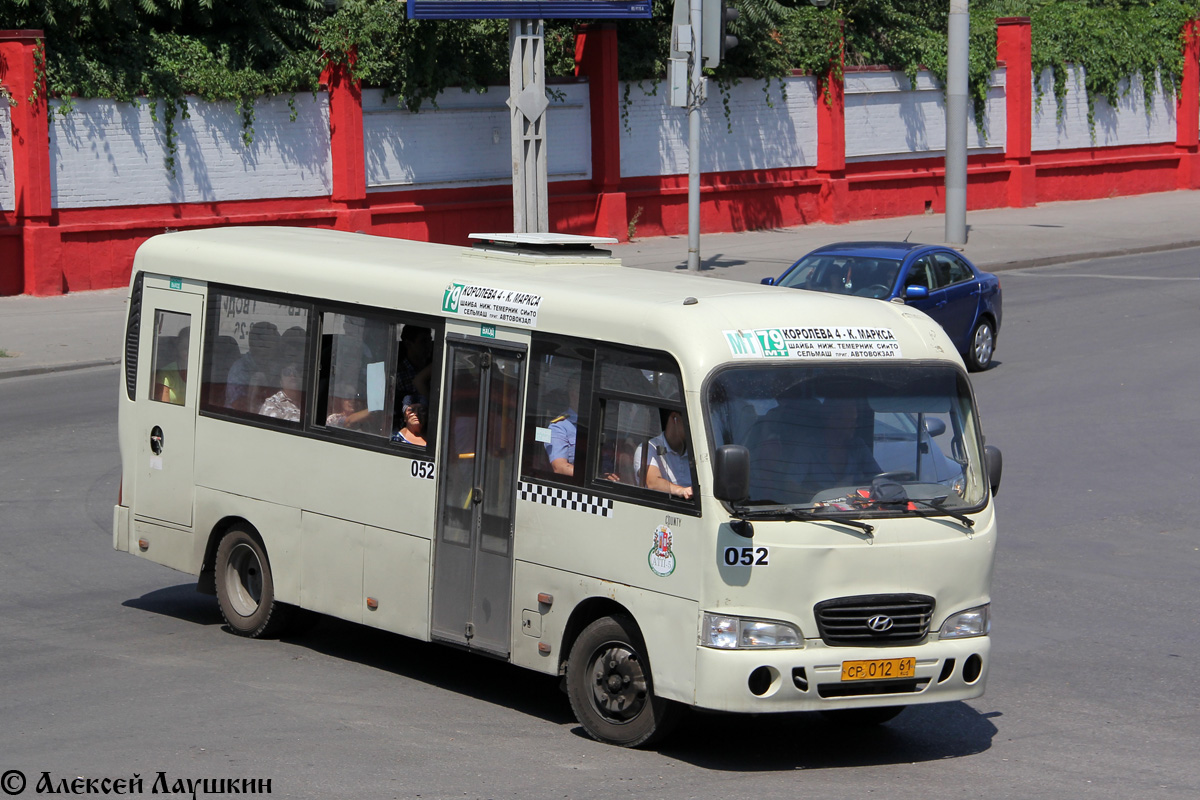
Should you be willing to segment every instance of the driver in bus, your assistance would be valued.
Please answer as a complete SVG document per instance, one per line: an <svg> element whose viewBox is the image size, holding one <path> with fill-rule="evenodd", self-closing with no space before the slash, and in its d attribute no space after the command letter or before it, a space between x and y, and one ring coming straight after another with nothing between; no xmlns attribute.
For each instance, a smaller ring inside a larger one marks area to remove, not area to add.
<svg viewBox="0 0 1200 800"><path fill-rule="evenodd" d="M852 400L827 397L816 416L820 428L815 438L805 450L806 458L802 465L804 469L802 483L815 491L840 486L866 486L881 470L870 449L859 434L861 416L858 402Z"/></svg>
<svg viewBox="0 0 1200 800"><path fill-rule="evenodd" d="M645 487L667 493L672 496L690 500L693 495L690 460L687 446L686 429L682 414L679 410L659 409L663 432L649 441L649 450L644 463L640 445L635 454L635 462L638 466L638 479L643 479L641 465L645 463Z"/></svg>

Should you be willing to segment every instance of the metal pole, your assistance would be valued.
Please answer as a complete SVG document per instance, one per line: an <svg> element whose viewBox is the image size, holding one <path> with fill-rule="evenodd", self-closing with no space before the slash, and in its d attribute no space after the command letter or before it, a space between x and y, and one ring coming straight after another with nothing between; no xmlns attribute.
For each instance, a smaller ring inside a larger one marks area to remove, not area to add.
<svg viewBox="0 0 1200 800"><path fill-rule="evenodd" d="M510 20L510 88L509 95L511 142L512 151L514 232L548 232L548 184L546 110L548 106L545 90L544 59L544 28L542 20Z"/></svg>
<svg viewBox="0 0 1200 800"><path fill-rule="evenodd" d="M967 240L966 226L967 154L969 17L968 0L950 0L948 27L945 169L945 242L955 244L965 244Z"/></svg>
<svg viewBox="0 0 1200 800"><path fill-rule="evenodd" d="M700 271L700 108L703 95L703 81L701 44L702 40L702 0L690 0L690 23L692 27L693 45L689 56L690 74L688 97L688 141L689 161L688 194L688 270L692 272Z"/></svg>

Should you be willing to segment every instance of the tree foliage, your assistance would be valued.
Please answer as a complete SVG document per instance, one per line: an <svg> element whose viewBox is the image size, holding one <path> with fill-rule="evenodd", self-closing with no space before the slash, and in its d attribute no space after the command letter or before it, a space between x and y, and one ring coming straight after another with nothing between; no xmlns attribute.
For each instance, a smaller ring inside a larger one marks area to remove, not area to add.
<svg viewBox="0 0 1200 800"><path fill-rule="evenodd" d="M408 21L403 0L345 0L336 6L319 0L1 0L0 29L42 28L46 33L43 68L50 93L69 105L72 97L106 97L135 102L141 97L160 103L169 122L186 109L186 95L240 102L251 134L253 97L316 89L322 68L330 61L347 63L365 85L381 87L413 111L454 85L470 91L508 82L508 34L506 21ZM1068 64L1083 65L1089 110L1100 96L1114 102L1130 87L1161 73L1168 92L1177 88L1182 68L1181 31L1185 22L1200 15L1200 0L975 0L971 1L970 84L979 120L995 60L995 18L1005 16L1031 16L1034 71L1052 70L1056 97L1063 103ZM714 75L725 86L741 78L778 79L800 69L819 76L839 74L842 65L886 64L913 77L922 68L945 80L947 0L837 0L828 8L814 8L805 0L733 0L742 13L731 28L741 41ZM653 0L653 19L618 22L619 76L626 81L657 81L666 74L673 2ZM573 67L575 21L553 20L546 23L547 74L570 75Z"/></svg>

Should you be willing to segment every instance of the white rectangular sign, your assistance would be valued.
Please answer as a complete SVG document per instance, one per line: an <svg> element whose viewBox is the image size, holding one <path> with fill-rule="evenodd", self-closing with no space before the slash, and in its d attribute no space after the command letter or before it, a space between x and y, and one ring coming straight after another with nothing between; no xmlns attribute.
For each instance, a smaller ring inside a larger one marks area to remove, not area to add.
<svg viewBox="0 0 1200 800"><path fill-rule="evenodd" d="M740 330L727 330L723 332L732 355L736 357L802 359L896 359L902 357L900 346L892 330L887 328L811 326L807 327Z"/></svg>
<svg viewBox="0 0 1200 800"><path fill-rule="evenodd" d="M542 298L538 295L512 290L499 289L452 282L447 288L444 295L442 308L444 312L458 314L469 317L532 328L536 327L538 310Z"/></svg>

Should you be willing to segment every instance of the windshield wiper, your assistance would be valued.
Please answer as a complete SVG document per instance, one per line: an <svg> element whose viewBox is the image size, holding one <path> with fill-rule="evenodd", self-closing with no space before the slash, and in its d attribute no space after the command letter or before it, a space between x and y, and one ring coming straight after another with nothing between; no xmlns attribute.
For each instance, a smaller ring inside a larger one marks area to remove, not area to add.
<svg viewBox="0 0 1200 800"><path fill-rule="evenodd" d="M745 505L739 504L733 506L734 512L743 520L779 518L785 521L800 521L827 522L844 525L862 530L872 537L875 527L869 524L855 519L844 519L797 508L793 506L780 507L781 504L773 504L775 507L753 509Z"/></svg>
<svg viewBox="0 0 1200 800"><path fill-rule="evenodd" d="M961 513L948 508L944 505L949 496L939 496L928 499L921 499L909 497L903 500L885 501L876 501L876 505L887 506L897 506L912 503L927 507L952 517L967 527L972 529L975 523L972 519ZM932 517L932 514L923 514L920 516Z"/></svg>

